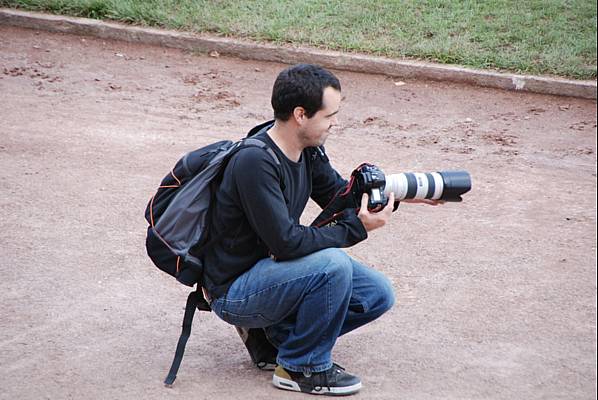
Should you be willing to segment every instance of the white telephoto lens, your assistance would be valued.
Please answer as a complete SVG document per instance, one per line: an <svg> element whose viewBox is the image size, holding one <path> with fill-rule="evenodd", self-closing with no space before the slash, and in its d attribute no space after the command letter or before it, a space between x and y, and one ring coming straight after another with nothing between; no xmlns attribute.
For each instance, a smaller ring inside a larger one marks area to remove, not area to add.
<svg viewBox="0 0 598 400"><path fill-rule="evenodd" d="M442 177L438 172L432 173L403 173L386 175L386 184L384 192L387 196L393 191L396 200L413 199L431 199L438 200L442 195L444 186Z"/></svg>
<svg viewBox="0 0 598 400"><path fill-rule="evenodd" d="M386 183L384 192L388 196L391 192L394 193L396 200L403 200L407 194L408 184L405 174L398 174L386 175Z"/></svg>
<svg viewBox="0 0 598 400"><path fill-rule="evenodd" d="M431 173L434 181L434 187L435 189L431 199L435 200L439 200L443 193L444 186L444 182L442 176L437 172L435 172Z"/></svg>
<svg viewBox="0 0 598 400"><path fill-rule="evenodd" d="M425 199L428 193L428 178L426 174L424 173L413 173L414 177L415 177L417 186L417 190L415 195L414 198L417 199Z"/></svg>

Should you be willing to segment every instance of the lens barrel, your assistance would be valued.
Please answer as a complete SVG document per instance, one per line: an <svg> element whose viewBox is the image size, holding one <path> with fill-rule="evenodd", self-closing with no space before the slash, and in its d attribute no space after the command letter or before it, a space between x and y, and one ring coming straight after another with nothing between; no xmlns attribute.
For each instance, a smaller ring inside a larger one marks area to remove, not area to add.
<svg viewBox="0 0 598 400"><path fill-rule="evenodd" d="M462 201L461 195L465 193L471 189L471 178L468 172L464 171L440 171L442 172L424 173L405 173L386 175L386 183L384 191L387 196L393 191L396 200L413 199L429 199L456 202Z"/></svg>

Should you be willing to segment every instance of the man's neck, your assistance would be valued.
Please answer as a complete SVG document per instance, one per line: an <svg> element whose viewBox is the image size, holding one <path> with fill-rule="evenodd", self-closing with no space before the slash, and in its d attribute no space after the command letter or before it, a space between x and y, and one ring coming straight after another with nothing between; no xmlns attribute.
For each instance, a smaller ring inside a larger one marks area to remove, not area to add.
<svg viewBox="0 0 598 400"><path fill-rule="evenodd" d="M293 127L288 123L281 122L276 120L273 126L269 129L268 134L269 136L290 161L298 162L301 156L301 154L304 148L298 140L297 129Z"/></svg>

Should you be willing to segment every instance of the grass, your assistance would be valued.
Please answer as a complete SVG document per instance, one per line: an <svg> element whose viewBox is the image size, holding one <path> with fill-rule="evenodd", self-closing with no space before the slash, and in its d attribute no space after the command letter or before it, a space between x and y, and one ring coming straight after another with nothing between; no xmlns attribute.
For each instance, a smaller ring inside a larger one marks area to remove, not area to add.
<svg viewBox="0 0 598 400"><path fill-rule="evenodd" d="M134 24L200 32L278 43L291 43L350 52L357 52L397 58L413 58L480 68L504 70L521 73L554 75L576 79L596 79L596 38L597 8L595 0L393 0L240 0L236 1L210 0L0 0L0 6L117 21Z"/></svg>

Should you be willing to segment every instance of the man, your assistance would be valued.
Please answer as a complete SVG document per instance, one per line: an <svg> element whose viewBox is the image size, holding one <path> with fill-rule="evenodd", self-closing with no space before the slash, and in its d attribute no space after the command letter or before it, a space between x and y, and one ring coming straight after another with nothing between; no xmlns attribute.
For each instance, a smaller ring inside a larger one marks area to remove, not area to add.
<svg viewBox="0 0 598 400"><path fill-rule="evenodd" d="M238 152L227 165L216 198L211 221L212 234L223 235L223 239L205 254L205 286L212 300L211 307L220 318L234 325L249 328L264 328L269 339L278 349L277 365L272 382L278 388L315 394L352 394L361 388L361 380L332 362L331 351L338 337L379 317L393 306L394 297L390 282L380 273L359 263L340 249L351 246L367 238L368 232L383 226L391 217L391 205L376 213L367 209L367 195L363 197L359 213L349 212L334 225L319 228L300 225L299 220L310 196L319 205L324 208L336 192L347 184L331 166L322 149L332 127L336 125L341 102L341 88L338 79L328 71L315 65L301 64L286 69L280 73L273 87L272 102L275 120L254 128L254 137L264 142L276 154L275 158L262 148L250 147ZM393 204L394 198L391 193L389 203Z"/></svg>

